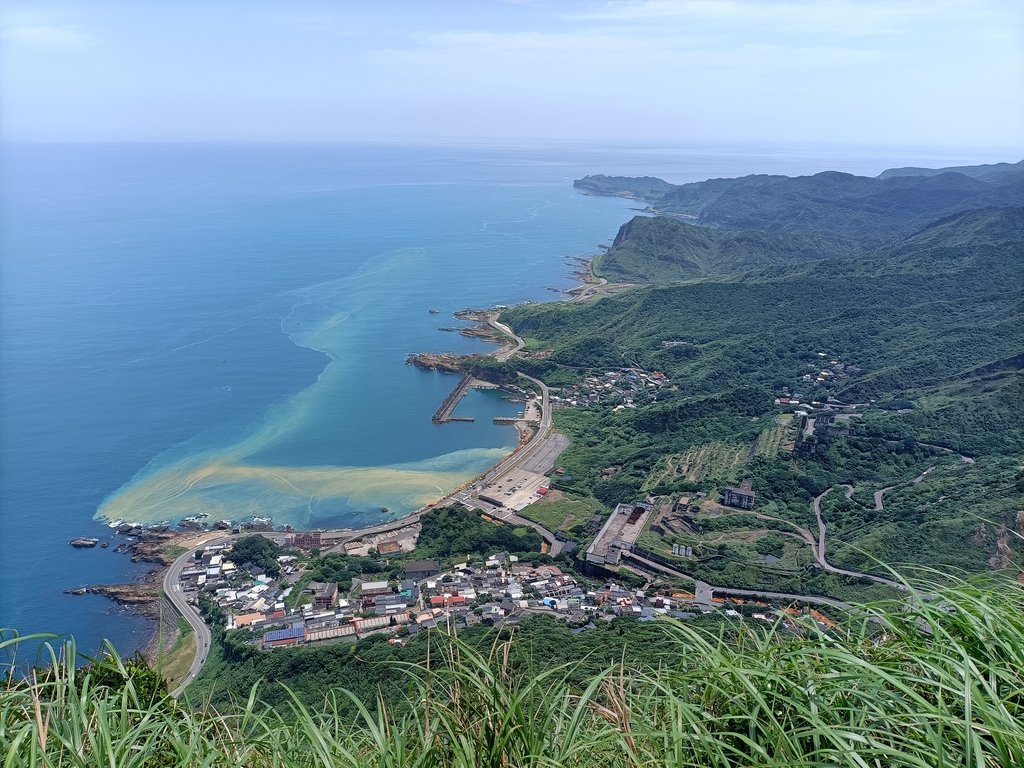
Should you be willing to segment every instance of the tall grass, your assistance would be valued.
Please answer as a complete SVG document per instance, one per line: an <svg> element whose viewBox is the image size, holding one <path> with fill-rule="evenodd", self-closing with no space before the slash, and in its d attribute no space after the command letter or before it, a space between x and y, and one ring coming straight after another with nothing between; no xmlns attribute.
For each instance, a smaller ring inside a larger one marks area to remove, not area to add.
<svg viewBox="0 0 1024 768"><path fill-rule="evenodd" d="M76 671L73 644L53 650L50 668L38 677L8 681L0 697L0 744L6 748L4 766L204 766L331 767L463 766L467 768L538 766L1024 766L1024 585L993 580L912 593L908 598L866 606L834 630L825 630L808 619L769 628L748 625L728 639L682 624L665 622L674 652L637 671L619 664L580 683L570 684L570 668L554 668L529 676L510 664L507 637L483 653L454 638L436 635L432 640L433 663L427 669L413 664L398 671L409 675L408 701L392 711L381 700L369 708L344 691L331 691L321 706L310 708L293 695L288 706L271 709L261 704L259 687L231 713L187 709L167 698L153 695L114 654ZM341 704L356 700L359 715L346 720Z"/></svg>

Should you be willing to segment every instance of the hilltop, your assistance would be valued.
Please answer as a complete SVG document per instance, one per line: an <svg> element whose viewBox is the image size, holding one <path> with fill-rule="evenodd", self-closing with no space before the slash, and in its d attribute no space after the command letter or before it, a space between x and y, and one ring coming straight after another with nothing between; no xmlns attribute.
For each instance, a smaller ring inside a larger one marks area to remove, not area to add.
<svg viewBox="0 0 1024 768"><path fill-rule="evenodd" d="M893 169L873 178L832 171L798 177L757 175L676 185L650 178L588 176L574 182L574 187L586 193L632 197L649 202L652 212L682 217L701 225L724 229L821 235L848 241L851 246L875 247L901 236L909 235L936 219L960 211L986 207L1024 205L1024 173L1018 165L939 169L924 174L918 169Z"/></svg>

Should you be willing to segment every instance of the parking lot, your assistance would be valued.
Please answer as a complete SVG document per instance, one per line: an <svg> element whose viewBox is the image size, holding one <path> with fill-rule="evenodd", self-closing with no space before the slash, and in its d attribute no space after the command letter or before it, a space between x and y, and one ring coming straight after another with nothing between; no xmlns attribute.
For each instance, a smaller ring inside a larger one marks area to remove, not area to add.
<svg viewBox="0 0 1024 768"><path fill-rule="evenodd" d="M503 507L517 511L521 510L542 497L537 492L538 488L548 486L549 478L541 474L524 469L513 469L503 475L497 480L484 488L479 495L481 499Z"/></svg>

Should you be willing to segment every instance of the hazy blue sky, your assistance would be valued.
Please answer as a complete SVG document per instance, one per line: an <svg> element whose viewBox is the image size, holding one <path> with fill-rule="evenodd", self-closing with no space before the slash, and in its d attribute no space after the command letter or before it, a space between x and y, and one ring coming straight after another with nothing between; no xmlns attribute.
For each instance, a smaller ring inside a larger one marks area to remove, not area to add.
<svg viewBox="0 0 1024 768"><path fill-rule="evenodd" d="M580 0L380 0L263 2L259 0L137 0L133 2L2 0L0 49L0 132L6 140L459 140L548 139L578 141L670 142L743 140L1021 149L1024 145L1024 3L1017 0L778 0L643 0L616 2Z"/></svg>

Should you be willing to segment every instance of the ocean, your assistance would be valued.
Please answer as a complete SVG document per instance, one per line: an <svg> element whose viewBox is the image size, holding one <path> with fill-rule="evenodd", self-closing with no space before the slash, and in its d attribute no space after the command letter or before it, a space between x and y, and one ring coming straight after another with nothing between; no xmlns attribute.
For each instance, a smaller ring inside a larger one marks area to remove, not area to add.
<svg viewBox="0 0 1024 768"><path fill-rule="evenodd" d="M143 646L152 627L101 597L64 595L64 588L137 579L148 569L109 549L72 550L67 541L76 536L112 537L104 518L149 523L205 513L213 520L266 516L298 528L363 525L417 509L501 459L517 442L514 428L493 425L491 418L517 410L493 391L471 391L456 413L476 417L475 423L431 424L431 415L455 384L454 377L406 366L407 354L423 351L484 352L493 346L449 331L457 309L549 300L573 284L571 259L593 255L634 212L635 202L575 194L571 180L588 173L661 176L675 183L756 172L802 174L833 168L872 175L897 164L937 165L1007 159L893 150L754 147L648 147L245 145L23 145L0 150L0 628L75 636L82 651L96 651L107 638L124 654Z"/></svg>

